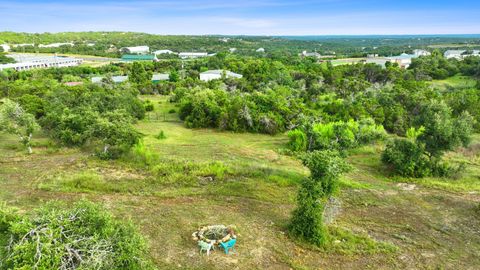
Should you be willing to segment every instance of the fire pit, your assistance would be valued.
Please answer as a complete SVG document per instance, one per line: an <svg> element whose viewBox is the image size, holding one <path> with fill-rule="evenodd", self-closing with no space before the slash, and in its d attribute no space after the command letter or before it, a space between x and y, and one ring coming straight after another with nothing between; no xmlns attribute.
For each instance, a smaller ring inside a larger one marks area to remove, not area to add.
<svg viewBox="0 0 480 270"><path fill-rule="evenodd" d="M208 226L204 226L200 228L192 234L192 239L195 241L203 241L207 243L218 244L226 242L233 238L237 238L232 227L228 227L224 225L210 225Z"/></svg>

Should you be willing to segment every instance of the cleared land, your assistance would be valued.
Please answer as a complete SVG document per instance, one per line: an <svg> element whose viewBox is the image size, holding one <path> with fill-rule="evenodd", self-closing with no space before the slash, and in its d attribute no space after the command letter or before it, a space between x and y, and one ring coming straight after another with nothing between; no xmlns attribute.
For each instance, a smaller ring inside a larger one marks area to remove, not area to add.
<svg viewBox="0 0 480 270"><path fill-rule="evenodd" d="M296 159L284 154L285 135L273 136L253 134L237 134L206 129L186 129L172 110L176 108L163 97L142 97L153 100L156 108L147 119L138 123L137 128L145 134L144 143L151 152L153 162L141 165L135 160L101 161L80 150L53 147L42 134L37 134L33 156L25 155L15 138L0 133L0 200L27 211L51 199L70 201L86 198L103 203L118 217L131 218L139 227L150 243L152 260L162 269L306 269L479 269L480 263L480 138L476 137L471 146L448 155L449 159L467 163L467 173L458 180L430 178L420 180L392 177L379 160L383 144L359 148L348 159L356 169L342 179L342 188L338 196L341 203L340 211L330 228L336 240L328 252L295 241L288 237L285 228L295 204L296 187L307 172ZM234 224L239 235L237 251L229 256L217 251L208 257L199 255L196 245L189 237L198 226L206 224ZM156 139L161 130L166 135L165 139Z"/></svg>

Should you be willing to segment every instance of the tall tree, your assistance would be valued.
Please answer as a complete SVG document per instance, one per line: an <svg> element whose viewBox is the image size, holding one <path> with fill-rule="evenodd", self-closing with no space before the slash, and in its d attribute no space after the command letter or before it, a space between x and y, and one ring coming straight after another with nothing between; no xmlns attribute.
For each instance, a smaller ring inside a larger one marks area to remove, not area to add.
<svg viewBox="0 0 480 270"><path fill-rule="evenodd" d="M15 135L19 136L21 142L27 149L29 154L32 154L31 141L33 131L38 128L38 124L36 123L35 118L32 114L28 113L17 103L8 99L4 99L0 101L0 131L2 130Z"/></svg>
<svg viewBox="0 0 480 270"><path fill-rule="evenodd" d="M324 244L327 240L328 236L327 232L323 223L323 214L326 203L338 187L338 180L340 175L349 169L348 164L340 157L338 153L334 151L327 150L325 151L316 151L308 153L302 157L303 164L308 167L311 173L310 177L303 180L297 195L297 207L293 213L292 219L290 225L290 230L292 234L305 240L313 244L320 245Z"/></svg>

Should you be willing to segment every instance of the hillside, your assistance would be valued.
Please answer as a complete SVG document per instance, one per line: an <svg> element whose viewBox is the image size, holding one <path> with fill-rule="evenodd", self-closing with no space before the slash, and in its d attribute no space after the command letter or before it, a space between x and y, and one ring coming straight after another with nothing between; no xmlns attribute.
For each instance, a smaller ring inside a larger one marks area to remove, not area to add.
<svg viewBox="0 0 480 270"><path fill-rule="evenodd" d="M172 269L222 269L226 267L242 269L369 269L416 268L475 269L480 263L479 213L480 142L477 137L469 148L449 154L449 160L466 160L468 174L461 179L451 180L432 178L417 180L391 176L380 162L380 153L384 143L358 148L348 159L355 169L341 180L340 205L337 218L329 227L337 242L328 251L297 242L287 236L286 225L295 204L295 191L300 180L308 174L295 158L282 154L287 138L283 135L238 134L204 129L186 129L175 114L167 114L172 107L166 98L143 96L155 103L155 110L135 126L144 136L145 145L162 161L160 166L147 167L131 161L101 161L78 149L60 148L50 144L40 133L34 141L34 155L25 156L12 137L1 134L0 199L27 211L49 200L75 201L84 198L105 204L116 216L131 219L140 227L150 246L150 255L158 267ZM236 253L228 256L216 252L210 256L200 256L189 235L201 224L235 224L238 234L239 242ZM166 140L153 138L161 131L165 132Z"/></svg>

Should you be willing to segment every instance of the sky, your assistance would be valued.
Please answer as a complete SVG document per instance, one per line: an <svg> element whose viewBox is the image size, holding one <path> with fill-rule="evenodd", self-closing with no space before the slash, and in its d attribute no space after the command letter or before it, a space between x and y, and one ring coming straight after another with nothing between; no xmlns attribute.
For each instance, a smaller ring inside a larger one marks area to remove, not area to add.
<svg viewBox="0 0 480 270"><path fill-rule="evenodd" d="M416 34L480 34L480 0L405 0L401 1L379 0L225 0L206 0L202 1L186 0L150 0L130 1L118 0L114 1L94 0L58 0L42 1L38 0L16 1L0 0L0 31L37 32L90 31L127 31L144 32L157 34L190 35L218 34L223 35L329 35Z"/></svg>

